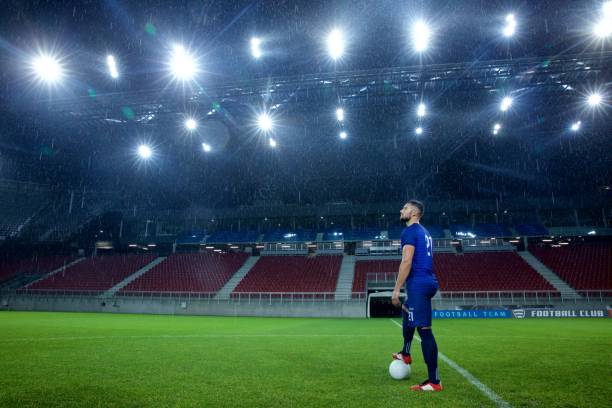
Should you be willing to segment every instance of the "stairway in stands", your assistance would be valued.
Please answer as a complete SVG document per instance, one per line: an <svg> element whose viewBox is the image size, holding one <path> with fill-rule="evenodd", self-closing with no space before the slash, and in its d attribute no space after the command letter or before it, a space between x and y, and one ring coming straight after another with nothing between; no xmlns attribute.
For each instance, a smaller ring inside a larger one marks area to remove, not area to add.
<svg viewBox="0 0 612 408"><path fill-rule="evenodd" d="M351 299L352 295L353 282L355 274L355 255L344 255L342 261L339 274L338 281L336 288L335 297L336 300L344 300Z"/></svg>
<svg viewBox="0 0 612 408"><path fill-rule="evenodd" d="M259 256L250 256L240 268L219 291L215 297L217 299L229 299L230 295L259 259Z"/></svg>
<svg viewBox="0 0 612 408"><path fill-rule="evenodd" d="M550 269L529 252L527 251L516 252L520 256L536 271L554 287L560 292L563 297L568 298L579 298L581 297L577 292Z"/></svg>

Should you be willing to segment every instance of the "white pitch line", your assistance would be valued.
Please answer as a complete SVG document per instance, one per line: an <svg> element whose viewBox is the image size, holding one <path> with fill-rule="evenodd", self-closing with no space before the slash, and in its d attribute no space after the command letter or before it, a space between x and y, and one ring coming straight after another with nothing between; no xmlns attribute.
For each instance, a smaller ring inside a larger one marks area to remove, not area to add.
<svg viewBox="0 0 612 408"><path fill-rule="evenodd" d="M442 353L438 352L439 358L447 364L454 369L484 394L499 407L504 408L511 408L511 405L503 399L496 393L483 383L476 378L468 371L462 367ZM390 319L393 323L402 328L402 325L396 321L392 319ZM420 343L421 339L417 336L415 334L415 337Z"/></svg>

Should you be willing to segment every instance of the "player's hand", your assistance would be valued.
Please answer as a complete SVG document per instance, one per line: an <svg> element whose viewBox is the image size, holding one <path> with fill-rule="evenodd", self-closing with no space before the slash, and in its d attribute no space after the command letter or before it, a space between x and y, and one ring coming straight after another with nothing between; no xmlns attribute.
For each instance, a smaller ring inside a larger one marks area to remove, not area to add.
<svg viewBox="0 0 612 408"><path fill-rule="evenodd" d="M392 304L396 307L398 308L401 307L401 302L399 298L400 292L401 291L395 290L394 289L392 296Z"/></svg>

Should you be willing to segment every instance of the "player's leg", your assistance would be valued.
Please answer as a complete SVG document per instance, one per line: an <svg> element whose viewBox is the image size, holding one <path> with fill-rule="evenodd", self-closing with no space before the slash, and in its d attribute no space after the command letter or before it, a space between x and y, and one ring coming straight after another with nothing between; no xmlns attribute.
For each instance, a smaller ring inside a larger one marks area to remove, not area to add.
<svg viewBox="0 0 612 408"><path fill-rule="evenodd" d="M417 327L417 330L421 339L421 346L424 359L428 369L428 379L422 383L411 387L412 390L419 391L441 391L442 388L438 373L438 350L436 341L432 331L432 314L431 299L435 294L437 290L437 284L435 288L431 285L427 285L419 290L418 303L415 308L414 315L414 322Z"/></svg>
<svg viewBox="0 0 612 408"><path fill-rule="evenodd" d="M405 311L409 306L406 300L402 308L402 315L403 319L402 323L403 333L403 341L404 339L402 350L392 355L393 359L402 360L407 364L411 364L412 360L410 352L412 342L415 330L415 327L410 325L410 315Z"/></svg>

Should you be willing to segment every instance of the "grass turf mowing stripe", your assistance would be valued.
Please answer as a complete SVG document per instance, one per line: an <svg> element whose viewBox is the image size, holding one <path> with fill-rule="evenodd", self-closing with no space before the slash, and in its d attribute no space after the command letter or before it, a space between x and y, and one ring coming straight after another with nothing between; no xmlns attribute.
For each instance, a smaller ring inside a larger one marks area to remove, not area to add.
<svg viewBox="0 0 612 408"><path fill-rule="evenodd" d="M475 377L468 371L459 365L442 353L438 352L439 358L447 364L454 369L485 395L499 407L504 408L511 408L510 404L504 400L496 393L480 381ZM402 328L402 324L399 323L391 318L392 322L401 328ZM415 334L415 337L420 343L421 339Z"/></svg>

